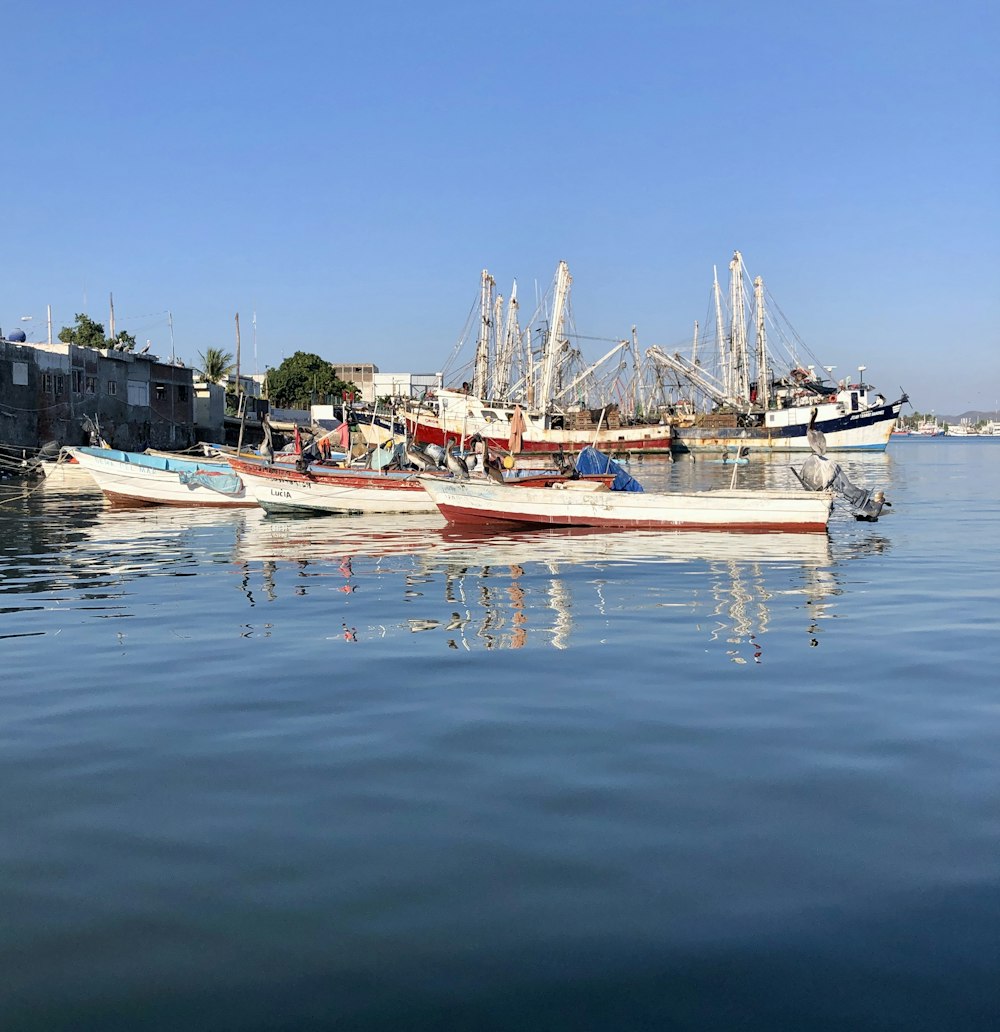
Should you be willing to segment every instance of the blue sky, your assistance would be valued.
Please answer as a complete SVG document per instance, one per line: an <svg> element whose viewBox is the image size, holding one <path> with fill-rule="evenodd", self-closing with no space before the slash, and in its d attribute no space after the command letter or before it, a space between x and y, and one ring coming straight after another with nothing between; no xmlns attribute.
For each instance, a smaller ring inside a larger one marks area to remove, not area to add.
<svg viewBox="0 0 1000 1032"><path fill-rule="evenodd" d="M992 410L1000 396L1000 290L993 263L1000 244L1000 7L988 2L697 3L627 2L587 7L563 2L404 3L42 3L5 6L0 325L44 340L46 303L58 329L84 310L104 323L113 291L117 325L169 355L167 311L172 312L176 355L193 363L209 345L234 349L234 313L241 313L243 369L253 364L250 323L255 310L260 369L302 349L336 361L373 361L384 371L432 371L444 367L478 294L480 269L489 268L505 296L516 277L522 298L549 286L559 259L570 263L577 332L611 340L637 329L642 346L682 347L705 314L713 264L723 272L738 247L812 351L841 375L864 363L868 379L892 397L902 386L920 411Z"/></svg>

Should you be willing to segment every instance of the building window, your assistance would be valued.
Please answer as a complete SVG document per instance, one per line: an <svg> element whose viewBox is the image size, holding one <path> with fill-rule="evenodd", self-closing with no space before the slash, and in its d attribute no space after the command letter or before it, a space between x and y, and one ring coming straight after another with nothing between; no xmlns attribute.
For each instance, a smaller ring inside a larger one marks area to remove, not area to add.
<svg viewBox="0 0 1000 1032"><path fill-rule="evenodd" d="M60 374L55 374L55 395L60 397L64 392L64 376Z"/></svg>
<svg viewBox="0 0 1000 1032"><path fill-rule="evenodd" d="M72 378L72 390L74 394L82 393L82 385L83 375L81 370L73 370L71 374Z"/></svg>
<svg viewBox="0 0 1000 1032"><path fill-rule="evenodd" d="M97 378L93 376L85 376L85 392L88 394L96 394L97 386Z"/></svg>
<svg viewBox="0 0 1000 1032"><path fill-rule="evenodd" d="M43 393L52 393L54 385L53 380L53 374L49 373L45 373L43 376Z"/></svg>
<svg viewBox="0 0 1000 1032"><path fill-rule="evenodd" d="M117 392L117 382L113 380L109 380L107 383L107 394L110 396L116 396Z"/></svg>
<svg viewBox="0 0 1000 1032"><path fill-rule="evenodd" d="M156 402L161 402L165 401L166 395L166 386L162 383L156 383L154 390L154 395Z"/></svg>
<svg viewBox="0 0 1000 1032"><path fill-rule="evenodd" d="M130 406L149 406L149 383L142 381L129 380L127 385L128 395L127 399Z"/></svg>
<svg viewBox="0 0 1000 1032"><path fill-rule="evenodd" d="M20 385L27 386L28 382L28 364L23 362L15 362L12 362L12 385L16 386Z"/></svg>
<svg viewBox="0 0 1000 1032"><path fill-rule="evenodd" d="M188 390L187 385L177 385L177 400L185 404L188 400Z"/></svg>

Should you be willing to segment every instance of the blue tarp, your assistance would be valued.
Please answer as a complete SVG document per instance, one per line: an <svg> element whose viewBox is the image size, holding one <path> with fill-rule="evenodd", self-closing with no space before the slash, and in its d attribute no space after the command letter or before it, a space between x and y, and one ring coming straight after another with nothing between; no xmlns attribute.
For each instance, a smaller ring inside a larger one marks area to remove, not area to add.
<svg viewBox="0 0 1000 1032"><path fill-rule="evenodd" d="M578 472L585 475L604 474L612 473L617 474L611 486L612 490L619 491L642 492L643 488L639 482L623 469L621 465L592 446L588 446L582 450L577 459L576 468Z"/></svg>
<svg viewBox="0 0 1000 1032"><path fill-rule="evenodd" d="M193 489L197 487L204 487L223 494L233 496L239 495L243 488L242 480L234 473L219 473L206 470L180 471L178 475L180 482Z"/></svg>

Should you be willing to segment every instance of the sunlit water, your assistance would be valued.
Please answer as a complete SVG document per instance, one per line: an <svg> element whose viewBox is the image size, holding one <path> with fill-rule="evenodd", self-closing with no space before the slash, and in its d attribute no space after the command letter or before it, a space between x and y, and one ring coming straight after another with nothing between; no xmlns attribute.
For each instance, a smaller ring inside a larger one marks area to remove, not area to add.
<svg viewBox="0 0 1000 1032"><path fill-rule="evenodd" d="M856 523L838 506L828 535L515 532L474 537L449 531L437 517L276 520L259 514L107 509L96 494L0 484L0 1029L26 1029L994 1029L1000 1026L1000 440L895 440L885 456L840 457L855 482L885 488L893 510L876 524ZM630 468L648 487L728 485L732 466L647 460ZM788 460L739 467L736 482L789 486Z"/></svg>

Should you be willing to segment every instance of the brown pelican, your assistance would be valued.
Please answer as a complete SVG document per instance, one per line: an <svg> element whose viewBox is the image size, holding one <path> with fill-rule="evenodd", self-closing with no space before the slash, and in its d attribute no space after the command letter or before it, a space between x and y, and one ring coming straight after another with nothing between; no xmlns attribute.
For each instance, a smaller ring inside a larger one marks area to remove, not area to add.
<svg viewBox="0 0 1000 1032"><path fill-rule="evenodd" d="M453 453L451 443L447 443L445 449L445 460L447 469L454 475L461 478L469 479L469 470L464 458Z"/></svg>
<svg viewBox="0 0 1000 1032"><path fill-rule="evenodd" d="M487 477L501 484L505 483L499 459L493 458L486 458L484 465L484 470Z"/></svg>
<svg viewBox="0 0 1000 1032"><path fill-rule="evenodd" d="M261 456L267 464L272 464L274 460L274 454L272 438L272 429L266 412L262 418L261 422L264 438L259 450Z"/></svg>
<svg viewBox="0 0 1000 1032"><path fill-rule="evenodd" d="M812 451L803 464L801 472L796 474L804 487L810 490L831 490L842 496L850 503L856 519L871 522L876 521L884 508L891 506L881 490L873 492L854 485L838 464L827 457L825 435L816 428L817 411L814 407L807 430L807 438Z"/></svg>
<svg viewBox="0 0 1000 1032"><path fill-rule="evenodd" d="M435 465L431 459L426 455L415 445L409 445L405 450L405 458L408 464L415 466L418 470L423 471L432 469Z"/></svg>
<svg viewBox="0 0 1000 1032"><path fill-rule="evenodd" d="M826 453L826 442L824 433L815 426L818 413L818 409L812 408L811 415L807 430L807 440L813 453L818 456L824 456Z"/></svg>

